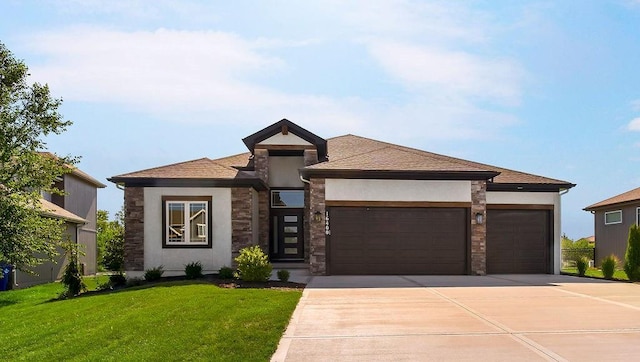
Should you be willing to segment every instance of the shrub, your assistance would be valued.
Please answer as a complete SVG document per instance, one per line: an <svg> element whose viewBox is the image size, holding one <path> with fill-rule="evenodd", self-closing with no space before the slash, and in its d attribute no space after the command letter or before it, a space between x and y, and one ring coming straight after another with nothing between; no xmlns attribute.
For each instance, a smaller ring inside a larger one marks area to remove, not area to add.
<svg viewBox="0 0 640 362"><path fill-rule="evenodd" d="M628 243L627 248L625 254L625 259L624 270L628 277L632 281L640 281L640 228L635 224L630 227L628 239Z"/></svg>
<svg viewBox="0 0 640 362"><path fill-rule="evenodd" d="M278 270L277 275L278 279L283 282L287 282L288 281L290 276L290 272L288 270L282 269L283 270Z"/></svg>
<svg viewBox="0 0 640 362"><path fill-rule="evenodd" d="M240 255L235 260L238 265L238 278L239 278L245 281L258 281L263 282L269 280L272 270L272 265L269 263L268 258L264 253L258 245L249 247L240 250Z"/></svg>
<svg viewBox="0 0 640 362"><path fill-rule="evenodd" d="M578 270L578 273L580 276L584 276L588 267L589 263L589 259L587 257L583 256L576 259L576 266Z"/></svg>
<svg viewBox="0 0 640 362"><path fill-rule="evenodd" d="M616 268L618 264L618 260L615 255L611 254L611 255L604 258L603 259L601 263L601 267L603 275L605 279L612 279L613 276Z"/></svg>
<svg viewBox="0 0 640 362"><path fill-rule="evenodd" d="M192 262L186 265L185 266L185 274L187 279L195 279L200 278L203 276L202 271L202 265L200 261L195 261L197 262Z"/></svg>
<svg viewBox="0 0 640 362"><path fill-rule="evenodd" d="M222 267L221 267L218 273L219 277L225 279L232 279L234 276L234 271L233 269L229 267L224 266Z"/></svg>
<svg viewBox="0 0 640 362"><path fill-rule="evenodd" d="M87 289L81 274L78 259L78 244L69 243L64 245L67 250L68 262L65 267L61 282L65 287L65 291L60 295L64 298L76 296Z"/></svg>
<svg viewBox="0 0 640 362"><path fill-rule="evenodd" d="M123 273L119 273L115 274L109 275L109 280L112 286L121 286L126 285L127 280Z"/></svg>
<svg viewBox="0 0 640 362"><path fill-rule="evenodd" d="M152 281L159 280L162 276L164 272L163 267L162 265L159 266L154 268L148 269L145 271L144 278L147 281Z"/></svg>

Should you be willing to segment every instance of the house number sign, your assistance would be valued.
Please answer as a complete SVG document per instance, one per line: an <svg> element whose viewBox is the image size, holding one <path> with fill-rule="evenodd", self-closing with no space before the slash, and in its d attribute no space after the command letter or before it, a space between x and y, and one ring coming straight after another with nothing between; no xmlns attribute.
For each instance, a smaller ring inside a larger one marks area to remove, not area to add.
<svg viewBox="0 0 640 362"><path fill-rule="evenodd" d="M325 234L327 235L331 235L329 223L329 212L327 211L325 211Z"/></svg>

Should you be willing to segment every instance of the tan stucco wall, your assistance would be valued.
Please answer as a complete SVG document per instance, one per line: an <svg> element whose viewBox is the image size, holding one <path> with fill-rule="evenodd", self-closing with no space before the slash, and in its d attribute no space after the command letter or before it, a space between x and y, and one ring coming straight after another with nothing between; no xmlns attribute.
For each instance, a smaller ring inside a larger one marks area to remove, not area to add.
<svg viewBox="0 0 640 362"><path fill-rule="evenodd" d="M416 201L439 202L471 202L471 181L445 181L423 180L379 180L357 179L327 179L325 187L326 200L337 201Z"/></svg>
<svg viewBox="0 0 640 362"><path fill-rule="evenodd" d="M281 133L279 133L266 139L256 144L261 145L302 145L307 146L312 144L296 135L291 133L284 135Z"/></svg>
<svg viewBox="0 0 640 362"><path fill-rule="evenodd" d="M303 156L269 156L269 170L268 168L269 176L269 183L270 187L294 187L301 188L305 186L300 179L298 170L304 167L304 160Z"/></svg>
<svg viewBox="0 0 640 362"><path fill-rule="evenodd" d="M559 274L561 265L561 198L559 193L551 192L487 192L487 205L495 204L516 205L553 205L553 246L554 260L553 264L554 274Z"/></svg>
<svg viewBox="0 0 640 362"><path fill-rule="evenodd" d="M165 272L164 276L179 275L184 275L184 265L198 260L202 263L204 272L216 272L221 266L231 266L231 190L227 188L144 188L144 270L163 265ZM212 196L212 224L211 228L212 236L212 248L162 248L162 196ZM132 273L141 275L127 275L131 277L143 275L143 272Z"/></svg>

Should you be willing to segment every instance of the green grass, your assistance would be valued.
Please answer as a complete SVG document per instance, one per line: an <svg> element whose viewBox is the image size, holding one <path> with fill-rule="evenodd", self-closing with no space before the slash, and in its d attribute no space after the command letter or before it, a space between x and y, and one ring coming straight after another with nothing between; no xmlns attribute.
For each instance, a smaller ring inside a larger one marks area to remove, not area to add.
<svg viewBox="0 0 640 362"><path fill-rule="evenodd" d="M603 274L601 270L596 268L588 268L585 273L585 276L604 279ZM613 279L616 280L628 281L629 280L626 274L623 270L616 270L613 275ZM578 271L576 267L568 267L561 270L563 273L572 274L578 275Z"/></svg>
<svg viewBox="0 0 640 362"><path fill-rule="evenodd" d="M69 300L53 301L62 291L62 285L55 283L0 293L0 354L3 360L49 361L70 360L132 361L151 360L199 360L266 361L271 357L301 295L301 291L289 291L258 289L224 289L208 283L193 281L178 281L126 289L115 293L90 295ZM96 281L90 278L85 281L90 288L95 288Z"/></svg>

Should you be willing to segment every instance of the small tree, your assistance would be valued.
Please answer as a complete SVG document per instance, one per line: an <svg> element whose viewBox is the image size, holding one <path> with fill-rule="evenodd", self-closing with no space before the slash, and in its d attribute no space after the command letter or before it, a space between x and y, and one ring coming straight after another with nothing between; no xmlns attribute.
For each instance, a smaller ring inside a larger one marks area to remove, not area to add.
<svg viewBox="0 0 640 362"><path fill-rule="evenodd" d="M78 257L82 252L79 248L79 244L69 241L67 241L64 245L67 257L67 264L65 267L64 273L61 281L65 287L65 292L61 295L64 297L73 297L78 295L82 292L87 290L87 289L80 272Z"/></svg>
<svg viewBox="0 0 640 362"><path fill-rule="evenodd" d="M267 257L259 246L255 245L250 247L244 248L240 250L240 255L234 260L237 262L238 278L245 281L252 282L256 281L259 282L264 282L269 280L272 270L272 266Z"/></svg>
<svg viewBox="0 0 640 362"><path fill-rule="evenodd" d="M110 221L108 212L104 210L98 210L97 231L98 231L97 240L99 253L98 260L104 269L112 271L122 271L124 266L124 214L123 210L117 212L115 220Z"/></svg>
<svg viewBox="0 0 640 362"><path fill-rule="evenodd" d="M640 281L640 229L637 225L633 224L630 228L629 232L627 250L626 248L624 270L629 280L634 281Z"/></svg>

